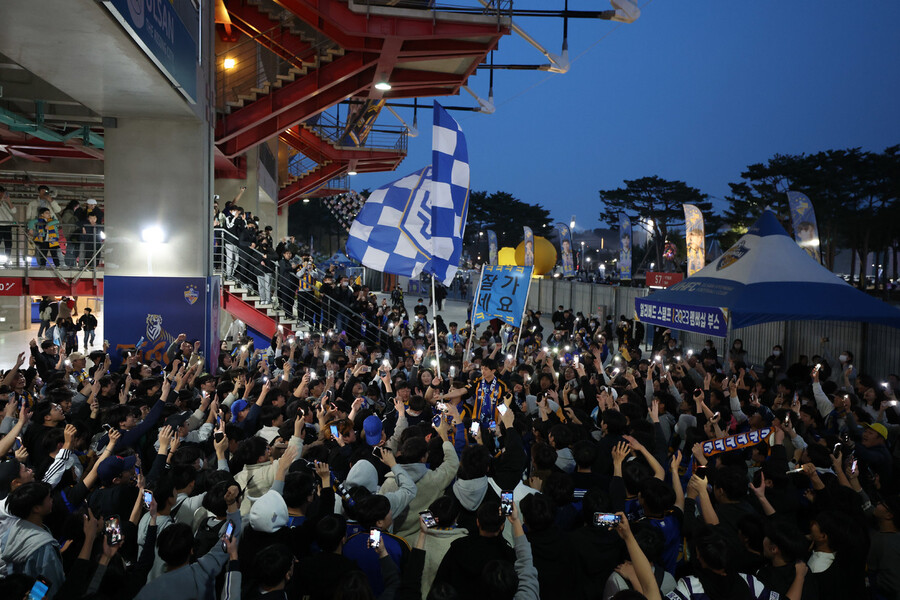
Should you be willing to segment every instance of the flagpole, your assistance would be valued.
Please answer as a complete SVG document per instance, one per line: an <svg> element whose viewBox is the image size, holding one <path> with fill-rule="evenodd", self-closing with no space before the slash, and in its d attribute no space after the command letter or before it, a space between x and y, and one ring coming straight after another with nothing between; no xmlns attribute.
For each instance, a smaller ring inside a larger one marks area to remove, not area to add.
<svg viewBox="0 0 900 600"><path fill-rule="evenodd" d="M479 296L484 270L484 264L482 264L478 286L474 297L472 311L470 315L470 319L471 323L469 337L463 359L464 362L469 360L471 345L475 327L474 320L474 308Z"/></svg>
<svg viewBox="0 0 900 600"><path fill-rule="evenodd" d="M439 345L438 334L436 326L437 310L436 306L435 277L432 272L431 283L431 290L433 314L432 329L432 333L434 338L435 350L436 375L439 379L441 376L439 354Z"/></svg>
<svg viewBox="0 0 900 600"><path fill-rule="evenodd" d="M524 317L527 311L527 304L528 298L530 294L531 276L529 276L528 285L526 292L525 302L524 302L522 315L520 321L516 344L514 349L513 358L514 362L517 358L517 355L521 339Z"/></svg>

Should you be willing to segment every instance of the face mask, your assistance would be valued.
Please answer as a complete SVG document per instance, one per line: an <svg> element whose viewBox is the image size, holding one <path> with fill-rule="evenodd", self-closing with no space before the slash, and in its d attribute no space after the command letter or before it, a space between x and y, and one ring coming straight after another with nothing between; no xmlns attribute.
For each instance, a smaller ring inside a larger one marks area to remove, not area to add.
<svg viewBox="0 0 900 600"><path fill-rule="evenodd" d="M848 358L849 357L845 354L841 354L839 357L839 359L843 364L843 362L847 362Z"/></svg>
<svg viewBox="0 0 900 600"><path fill-rule="evenodd" d="M778 357L781 355L781 351L779 350L773 350L772 352L773 356Z"/></svg>

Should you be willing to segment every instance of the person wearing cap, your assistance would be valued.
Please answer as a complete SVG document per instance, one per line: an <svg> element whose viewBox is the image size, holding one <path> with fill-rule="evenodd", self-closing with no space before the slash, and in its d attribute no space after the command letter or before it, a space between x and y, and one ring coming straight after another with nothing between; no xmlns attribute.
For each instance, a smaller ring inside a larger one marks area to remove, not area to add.
<svg viewBox="0 0 900 600"><path fill-rule="evenodd" d="M888 432L886 426L881 423L872 424L863 422L858 425L853 411L848 411L846 422L850 437L856 441L854 455L859 463L859 470L863 471L867 467L880 477L881 486L891 486L894 479L893 472L893 461L890 449L887 444Z"/></svg>
<svg viewBox="0 0 900 600"><path fill-rule="evenodd" d="M85 351L88 351L89 347L93 345L95 340L95 333L98 323L96 316L93 315L91 307L85 307L82 314L77 323L84 333L83 340Z"/></svg>
<svg viewBox="0 0 900 600"><path fill-rule="evenodd" d="M78 222L82 225L88 222L88 216L94 213L97 217L97 223L103 223L103 211L98 206L97 200L93 198L89 198L86 202L84 207L80 208L77 212Z"/></svg>

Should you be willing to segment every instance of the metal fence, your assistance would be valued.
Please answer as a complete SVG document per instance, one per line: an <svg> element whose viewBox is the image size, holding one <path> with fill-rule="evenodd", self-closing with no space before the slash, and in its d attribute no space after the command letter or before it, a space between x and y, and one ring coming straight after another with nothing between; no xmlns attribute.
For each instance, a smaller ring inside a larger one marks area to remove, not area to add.
<svg viewBox="0 0 900 600"><path fill-rule="evenodd" d="M322 294L318 295L311 291L297 293L298 282L295 277L287 290L280 288L280 267L277 261L265 261L261 252L248 246L241 246L238 239L225 229L215 228L214 233L214 247L213 254L214 272L232 285L232 291L243 290L247 295L243 301L253 304L261 313L271 309L293 313L294 320L311 330L326 331L330 329L346 331L351 339L364 341L370 344L384 344L391 338L388 331L349 306Z"/></svg>
<svg viewBox="0 0 900 600"><path fill-rule="evenodd" d="M891 373L900 373L900 329L879 325L842 321L780 321L752 326L730 331L727 338L710 338L705 335L683 332L675 332L685 348L700 349L707 339L711 339L722 357L735 339L741 339L751 364L762 365L775 344L781 345L789 361L795 361L800 354L811 356L822 352L822 338L829 338L827 349L835 357L844 349L854 353L856 367L881 379ZM648 288L621 287L551 279L533 280L528 306L549 315L560 305L587 314L613 315L615 322L621 314L629 318L634 317L634 299L649 294ZM646 342L652 340L653 327L646 327Z"/></svg>
<svg viewBox="0 0 900 600"><path fill-rule="evenodd" d="M63 282L73 284L86 275L95 278L103 268L104 234L84 236L79 233L71 233L67 236L60 232L57 247L50 247L49 243L34 243L34 231L28 230L25 224L14 222L0 222L0 268L7 270L12 269L21 269L26 279L35 271L51 271Z"/></svg>

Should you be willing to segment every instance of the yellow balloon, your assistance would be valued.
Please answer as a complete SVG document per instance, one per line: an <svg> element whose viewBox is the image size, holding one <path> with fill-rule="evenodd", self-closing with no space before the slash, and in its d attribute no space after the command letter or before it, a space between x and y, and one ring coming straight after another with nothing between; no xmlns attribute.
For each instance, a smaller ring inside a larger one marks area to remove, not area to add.
<svg viewBox="0 0 900 600"><path fill-rule="evenodd" d="M502 266L516 266L516 250L511 247L503 247L498 250L498 264Z"/></svg>
<svg viewBox="0 0 900 600"><path fill-rule="evenodd" d="M534 241L534 275L543 275L551 272L556 263L557 257L555 246L545 238L540 236L535 236ZM515 264L522 266L524 265L525 250L523 241L515 248Z"/></svg>

